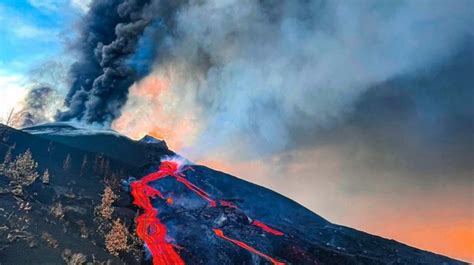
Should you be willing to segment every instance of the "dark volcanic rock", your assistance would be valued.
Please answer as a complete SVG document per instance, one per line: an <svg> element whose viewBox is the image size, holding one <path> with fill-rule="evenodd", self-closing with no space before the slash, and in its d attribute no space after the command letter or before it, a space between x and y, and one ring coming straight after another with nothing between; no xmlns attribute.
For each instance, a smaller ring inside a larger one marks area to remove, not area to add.
<svg viewBox="0 0 474 265"><path fill-rule="evenodd" d="M50 124L19 131L4 126L0 126L0 158L10 149L14 157L29 148L38 164L40 174L47 168L50 174L50 184L43 184L39 179L25 190L25 197L15 197L9 190L7 177L0 174L0 264L64 264L65 253L83 253L88 262L110 262L114 264L130 264L151 263L142 252L143 247L133 235L129 238L130 250L122 252L116 257L109 254L104 246L104 235L111 227L106 225L108 221L98 222L96 206L100 204L105 185L111 187L118 196L113 205L113 219L120 219L134 236L134 220L139 210L132 205L128 184L131 177L137 179L157 169L161 158L173 155L164 142L148 137L137 142L111 131L92 131L65 124ZM183 171L186 179L209 194L212 199L219 202L216 207L210 207L208 202L172 177L167 177L150 184L168 198L172 198L172 204L159 198L153 201L154 207L158 209L158 218L166 225L168 238L176 247L177 251L187 264L269 264L269 261L217 236L212 229L221 229L226 236L244 243L282 262L290 264L465 264L458 261L415 248L390 240L331 223L293 201L272 191L221 172L193 164L191 169ZM251 223L256 220L284 233L276 236Z"/></svg>

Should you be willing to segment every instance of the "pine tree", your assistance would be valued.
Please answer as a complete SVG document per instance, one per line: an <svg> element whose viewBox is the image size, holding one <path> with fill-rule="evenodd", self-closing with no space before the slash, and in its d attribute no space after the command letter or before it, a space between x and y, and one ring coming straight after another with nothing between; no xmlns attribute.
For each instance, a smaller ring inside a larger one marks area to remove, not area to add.
<svg viewBox="0 0 474 265"><path fill-rule="evenodd" d="M8 148L7 153L5 155L4 160L2 164L0 164L0 174L5 174L5 172L8 167L8 166L12 159L12 152L11 150L17 145L13 145L15 146Z"/></svg>
<svg viewBox="0 0 474 265"><path fill-rule="evenodd" d="M54 146L52 141L50 141L48 147L48 153L52 153L53 149L54 151Z"/></svg>
<svg viewBox="0 0 474 265"><path fill-rule="evenodd" d="M109 186L106 186L102 195L101 205L98 208L100 214L103 219L109 220L113 217L112 216L114 209L112 205L117 198L117 196Z"/></svg>
<svg viewBox="0 0 474 265"><path fill-rule="evenodd" d="M43 174L42 176L42 180L43 184L49 184L50 177L48 169L46 169Z"/></svg>
<svg viewBox="0 0 474 265"><path fill-rule="evenodd" d="M10 180L10 186L13 188L12 191L15 195L23 195L23 187L31 185L38 177L39 175L37 171L38 164L33 158L30 149L27 149L24 153L17 156L14 161L9 163L4 169L4 173Z"/></svg>
<svg viewBox="0 0 474 265"><path fill-rule="evenodd" d="M11 152L12 148L9 148L7 151L6 156L5 154L4 162L2 162L6 165L7 165L11 162L12 158L12 154Z"/></svg>
<svg viewBox="0 0 474 265"><path fill-rule="evenodd" d="M113 221L113 225L111 231L106 235L105 240L105 244L106 248L112 255L117 256L120 252L125 251L129 249L127 242L128 241L129 233L127 229L124 224L119 220L121 219L116 219L118 220Z"/></svg>
<svg viewBox="0 0 474 265"><path fill-rule="evenodd" d="M71 157L69 153L68 153L64 161L63 165L63 169L66 171L68 171L70 169L71 165Z"/></svg>
<svg viewBox="0 0 474 265"><path fill-rule="evenodd" d="M11 157L11 149L9 148L5 156L4 160L2 164L0 164L0 174L4 174L4 171L8 165L9 161L10 163Z"/></svg>
<svg viewBox="0 0 474 265"><path fill-rule="evenodd" d="M81 167L81 170L80 175L82 176L86 171L88 164L88 159L87 155L84 155Z"/></svg>

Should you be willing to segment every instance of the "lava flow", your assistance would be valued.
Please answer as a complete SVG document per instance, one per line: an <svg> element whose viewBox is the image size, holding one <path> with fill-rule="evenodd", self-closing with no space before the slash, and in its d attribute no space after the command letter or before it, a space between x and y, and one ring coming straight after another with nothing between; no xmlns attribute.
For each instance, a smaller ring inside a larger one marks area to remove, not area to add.
<svg viewBox="0 0 474 265"><path fill-rule="evenodd" d="M249 251L266 259L276 265L285 265L285 263L283 263L261 252L246 244L245 243L235 239L230 238L224 235L223 231L220 229L213 229L214 233L219 237L220 237L237 245Z"/></svg>
<svg viewBox="0 0 474 265"><path fill-rule="evenodd" d="M143 240L153 256L153 265L179 265L184 264L184 262L172 245L166 241L167 230L165 225L161 223L157 216L159 211L152 206L151 199L158 197L164 200L169 204L174 203L171 197L165 199L161 192L149 186L148 183L169 176L173 177L179 182L208 202L211 207L217 207L217 202L206 192L187 180L181 172L182 170L191 169L190 167L180 169L180 165L174 161L166 160L161 163L158 171L150 174L137 181L131 182L131 193L134 199L134 204L145 211L136 218L138 236ZM222 230L218 229L213 229L214 233L218 236L268 260L274 264L279 265L285 264L265 254L242 242L225 236ZM283 232L278 231L259 221L255 220L250 224L257 227L267 232L277 236L282 236ZM219 204L224 207L236 208L238 207L229 201L220 200Z"/></svg>
<svg viewBox="0 0 474 265"><path fill-rule="evenodd" d="M170 162L166 161L161 164L159 171L146 176L142 179L131 183L131 193L134 199L134 204L145 211L135 219L137 226L136 231L138 235L145 243L152 255L154 265L178 265L185 264L182 259L171 244L166 241L166 236L167 230L165 225L161 223L157 216L158 210L152 207L151 199L157 197L164 198L160 191L148 186L149 182L169 175L173 175L177 174L177 167Z"/></svg>
<svg viewBox="0 0 474 265"><path fill-rule="evenodd" d="M263 230L274 235L280 236L284 235L284 233L275 229L274 229L263 223L259 221L255 220L251 223L251 224L262 229Z"/></svg>

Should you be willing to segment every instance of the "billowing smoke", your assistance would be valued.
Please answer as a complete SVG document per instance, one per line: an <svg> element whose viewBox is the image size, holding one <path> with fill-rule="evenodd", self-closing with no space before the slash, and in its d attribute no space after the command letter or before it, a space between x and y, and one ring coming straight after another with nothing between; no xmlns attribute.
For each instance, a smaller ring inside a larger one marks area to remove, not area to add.
<svg viewBox="0 0 474 265"><path fill-rule="evenodd" d="M70 90L66 98L67 111L58 113L57 119L64 121L75 119L84 121L88 123L109 123L120 115L120 110L126 101L129 87L135 80L135 72L127 61L130 56L135 53L136 46L142 33L151 20L150 0L125 0L121 1L111 0L96 0L91 3L89 11L80 24L80 36L75 44L79 60L73 64L70 70L70 76L72 83Z"/></svg>
<svg viewBox="0 0 474 265"><path fill-rule="evenodd" d="M146 33L137 51L142 51L154 46L155 63L154 70L143 80L132 87L130 99L121 118L115 122L114 127L126 133L157 131L167 139L179 135L182 147L191 146L190 155L195 156L205 150L229 150L228 145L236 152L241 148L250 154L275 153L289 148L307 132L324 130L340 123L353 111L354 103L369 89L394 78L430 69L452 57L467 38L472 37L473 1L400 1L396 2L364 1L279 1L205 0L186 3L167 15L174 16L173 23L165 24L165 32L159 26L160 34ZM182 135L176 131L188 133Z"/></svg>
<svg viewBox="0 0 474 265"><path fill-rule="evenodd" d="M23 108L15 114L15 125L19 127L25 127L32 126L37 124L46 122L51 121L51 117L48 112L50 104L58 97L54 94L57 92L48 86L38 86L29 90L28 94L27 94L22 103Z"/></svg>
<svg viewBox="0 0 474 265"><path fill-rule="evenodd" d="M277 153L293 146L306 136L306 132L316 132L326 130L344 122L361 95L387 81L434 68L451 58L473 34L472 28L474 3L468 0L451 3L444 1L400 1L395 3L381 1L331 1L211 0L189 1L137 0L97 0L92 2L89 12L79 25L81 33L76 45L79 59L70 69L72 84L66 100L67 110L56 115L59 120L77 120L108 125L130 135L150 133L164 138L176 148L184 148L192 158L205 151L220 152L230 146L257 155ZM132 97L127 99L130 88Z"/></svg>
<svg viewBox="0 0 474 265"><path fill-rule="evenodd" d="M381 234L395 220L418 218L402 232L383 235L404 240L432 220L439 221L441 225L414 236L410 243L417 244L432 235L435 248L446 254L454 241L438 236L440 231L450 231L450 226L471 229L472 224L461 219L472 213L472 167L474 124L473 101L474 41L474 0L449 1L439 0L400 1L236 0L186 0L115 1L95 0L81 26L82 33L78 47L81 60L70 70L74 82L66 102L69 110L59 115L60 120L76 119L88 122L111 123L114 129L137 138L149 133L165 140L170 147L196 162L216 167L283 193L330 219ZM102 62L110 47L120 43L129 44L115 50L111 60ZM130 34L121 34L118 25L137 25ZM118 13L121 2L135 6L134 11ZM376 220L373 227L367 226L368 220ZM455 235L463 239L467 232Z"/></svg>

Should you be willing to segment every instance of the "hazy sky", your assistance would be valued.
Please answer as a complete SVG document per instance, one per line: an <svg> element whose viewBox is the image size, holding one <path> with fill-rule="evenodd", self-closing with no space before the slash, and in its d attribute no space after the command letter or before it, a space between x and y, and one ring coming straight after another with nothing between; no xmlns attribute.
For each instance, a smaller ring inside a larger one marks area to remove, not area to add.
<svg viewBox="0 0 474 265"><path fill-rule="evenodd" d="M0 4L0 97L4 100L0 106L0 119L4 119L12 107L16 106L26 93L25 89L32 83L30 71L41 68L43 64L53 61L60 63L65 63L70 59L65 47L73 31L74 21L87 10L87 1L79 0L2 0Z"/></svg>
<svg viewBox="0 0 474 265"><path fill-rule="evenodd" d="M138 68L142 59L149 66L142 79L132 85L122 116L113 123L114 128L135 139L149 133L165 139L173 149L194 160L273 189L297 201L330 221L398 240L418 247L474 262L474 182L472 161L474 156L474 35L474 1L362 1L328 2L282 1L278 4L256 5L257 1L207 0L201 5L188 5L176 13L176 22L172 26L176 35L162 35L160 23L151 25L145 32L131 61ZM0 5L0 119L4 118L12 107L21 108L22 100L33 85L38 83L51 85L63 97L69 87L65 72L77 56L73 51L78 30L84 29L88 1L72 0L3 0ZM157 58L146 52L156 46Z"/></svg>

